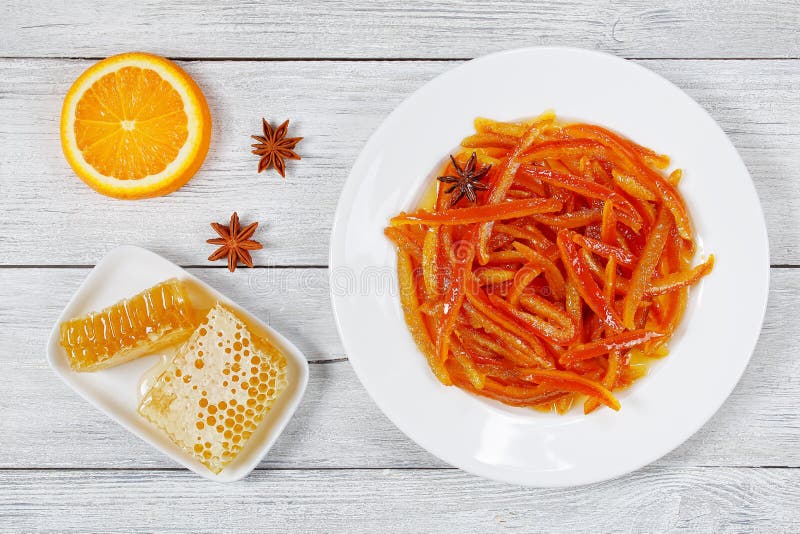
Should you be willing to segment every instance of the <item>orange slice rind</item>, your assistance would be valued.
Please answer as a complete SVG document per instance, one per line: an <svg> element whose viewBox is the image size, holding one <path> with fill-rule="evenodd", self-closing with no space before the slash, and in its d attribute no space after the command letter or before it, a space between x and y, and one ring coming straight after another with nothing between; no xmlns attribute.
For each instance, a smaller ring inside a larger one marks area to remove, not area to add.
<svg viewBox="0 0 800 534"><path fill-rule="evenodd" d="M61 118L61 142L66 159L77 175L96 191L115 198L132 199L160 196L174 191L186 183L197 171L204 160L210 143L211 119L204 95L192 78L176 64L164 58L147 53L135 52L114 56L98 62L87 70L74 82L64 101Z"/></svg>

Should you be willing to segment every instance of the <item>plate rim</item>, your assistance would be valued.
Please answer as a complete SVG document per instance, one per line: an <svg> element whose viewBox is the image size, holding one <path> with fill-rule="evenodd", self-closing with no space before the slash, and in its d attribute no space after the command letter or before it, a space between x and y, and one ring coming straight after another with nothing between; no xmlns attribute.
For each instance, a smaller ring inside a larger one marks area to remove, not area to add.
<svg viewBox="0 0 800 534"><path fill-rule="evenodd" d="M347 208L353 204L352 192L362 181L354 172L373 157L366 153L372 150L376 141L391 124L392 119L403 112L420 93L443 78L455 72L472 68L477 64L507 55L534 53L565 53L583 55L623 64L666 85L682 94L695 109L707 118L725 141L746 174L749 192L756 201L758 220L760 224L759 235L762 247L761 262L763 291L758 300L758 331L747 347L747 357L736 376L718 402L708 403L707 413L691 431L681 432L684 437L664 450L657 450L640 461L611 476L587 476L576 482L568 481L561 483L539 483L518 477L503 477L490 468L485 469L479 462L469 466L460 465L444 457L431 447L423 443L394 418L373 393L356 361L351 356L350 345L345 337L333 283L330 284L330 298L338 333L354 372L373 401L387 418L412 441L442 461L471 473L496 481L532 487L571 487L597 483L622 477L656 461L679 447L694 435L713 418L719 409L728 399L749 365L762 331L768 302L770 277L771 273L769 239L763 207L752 177L739 152L727 134L707 110L682 89L659 74L635 62L604 52L582 48L559 46L536 46L503 50L472 59L445 71L423 84L411 93L386 116L366 141L353 164L338 199L332 227L328 259L330 280L336 268L347 264L339 265L335 258L337 246L345 241L346 237L342 230Z"/></svg>

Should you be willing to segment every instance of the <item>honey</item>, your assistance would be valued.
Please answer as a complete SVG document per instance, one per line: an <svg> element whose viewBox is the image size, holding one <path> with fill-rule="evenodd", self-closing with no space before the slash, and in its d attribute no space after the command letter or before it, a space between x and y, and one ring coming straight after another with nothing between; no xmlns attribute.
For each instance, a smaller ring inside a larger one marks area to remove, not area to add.
<svg viewBox="0 0 800 534"><path fill-rule="evenodd" d="M65 350L71 367L77 371L94 371L117 365L156 351L183 340L190 335L197 322L196 316L183 283L175 279L170 279L102 310L62 322L60 343Z"/></svg>
<svg viewBox="0 0 800 534"><path fill-rule="evenodd" d="M194 457L214 473L218 473L238 455L287 385L287 363L283 354L268 341L251 333L246 324L224 306L216 304L178 351L141 400L139 413L162 430L188 454Z"/></svg>

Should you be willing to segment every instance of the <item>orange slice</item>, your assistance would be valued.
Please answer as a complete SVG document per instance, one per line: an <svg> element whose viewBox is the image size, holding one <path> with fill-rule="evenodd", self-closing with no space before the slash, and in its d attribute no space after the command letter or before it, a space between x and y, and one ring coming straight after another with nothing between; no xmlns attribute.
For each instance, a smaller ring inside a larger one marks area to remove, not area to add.
<svg viewBox="0 0 800 534"><path fill-rule="evenodd" d="M61 118L61 141L65 157L76 174L91 187L101 193L115 198L132 199L153 197L170 193L185 184L197 171L204 160L210 143L211 119L205 98L199 87L185 71L167 59L147 53L135 52L114 56L98 62L87 70L74 82L64 101Z"/></svg>

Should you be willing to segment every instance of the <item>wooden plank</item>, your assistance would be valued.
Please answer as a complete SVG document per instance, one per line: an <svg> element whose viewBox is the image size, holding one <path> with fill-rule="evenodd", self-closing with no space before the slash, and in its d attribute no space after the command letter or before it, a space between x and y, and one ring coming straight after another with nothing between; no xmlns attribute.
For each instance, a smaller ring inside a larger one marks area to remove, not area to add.
<svg viewBox="0 0 800 534"><path fill-rule="evenodd" d="M538 45L565 45L607 50L628 57L743 57L798 57L800 48L797 31L800 22L800 6L792 0L744 1L732 2L725 0L690 1L672 0L655 3L648 0L630 0L626 2L584 0L523 2L517 0L466 2L453 0L393 2L311 0L299 3L237 1L216 5L199 0L169 4L155 0L143 0L133 4L124 0L36 3L12 1L0 23L0 51L6 56L94 57L143 48L178 57L466 58L509 48Z"/></svg>
<svg viewBox="0 0 800 534"><path fill-rule="evenodd" d="M0 471L0 520L12 531L105 531L112 525L126 531L179 531L202 532L236 531L285 532L288 525L293 532L753 532L795 532L800 518L800 469L685 468L673 469L647 468L631 476L593 486L565 489L528 489L484 480L453 470L262 471L234 484L213 484L190 473L134 471L87 472L83 471Z"/></svg>
<svg viewBox="0 0 800 534"><path fill-rule="evenodd" d="M48 369L43 356L47 332L64 302L86 273L86 269L0 269L0 298L4 312L0 317L0 354L6 355L2 381L5 389L0 401L4 432L0 433L0 468L112 468L171 467L176 465L81 400ZM716 416L685 444L656 464L662 466L800 466L800 412L800 390L792 378L800 375L800 362L790 355L800 353L800 323L796 322L797 304L800 299L800 269L773 269L769 308L762 336L745 376ZM309 388L300 409L262 465L265 469L306 467L327 468L441 467L445 465L407 439L373 404L346 361L312 365ZM343 355L329 315L326 290L307 294L293 290L269 298L250 293L220 270L192 269L194 273L265 318L318 359ZM274 287L294 285L301 274L313 270L275 269ZM324 278L322 269L310 278Z"/></svg>
<svg viewBox="0 0 800 534"><path fill-rule="evenodd" d="M301 269L254 269L240 268L233 274L224 269L194 268L189 271L245 307L262 320L292 340L310 361L317 361L344 358L344 350L340 342L329 303L328 270L319 268ZM25 355L25 361L34 361L45 366L45 362L41 360L51 328L63 308L88 274L88 268L49 269L45 268L23 269L5 268L0 270L0 298L4 312L0 320L0 346L9 354Z"/></svg>
<svg viewBox="0 0 800 534"><path fill-rule="evenodd" d="M92 265L117 244L140 244L184 265L205 265L212 248L204 242L212 233L207 223L226 220L234 209L247 221L258 219L264 223L257 234L267 248L254 254L259 265L326 265L329 233L339 191L362 145L387 113L416 88L458 62L189 62L183 64L207 92L216 126L209 159L189 185L169 197L135 202L120 202L97 195L76 179L61 155L58 132L61 101L71 82L91 63L81 60L0 60L0 145L0 196L3 200L5 227L0 236L0 265ZM800 264L800 194L800 98L800 61L655 61L641 63L678 84L710 111L739 148L755 180L767 216L773 264ZM291 117L292 134L306 137L299 147L304 160L290 163L285 182L273 172L256 174L256 158L249 153L250 135L257 132L261 115L276 120Z"/></svg>

